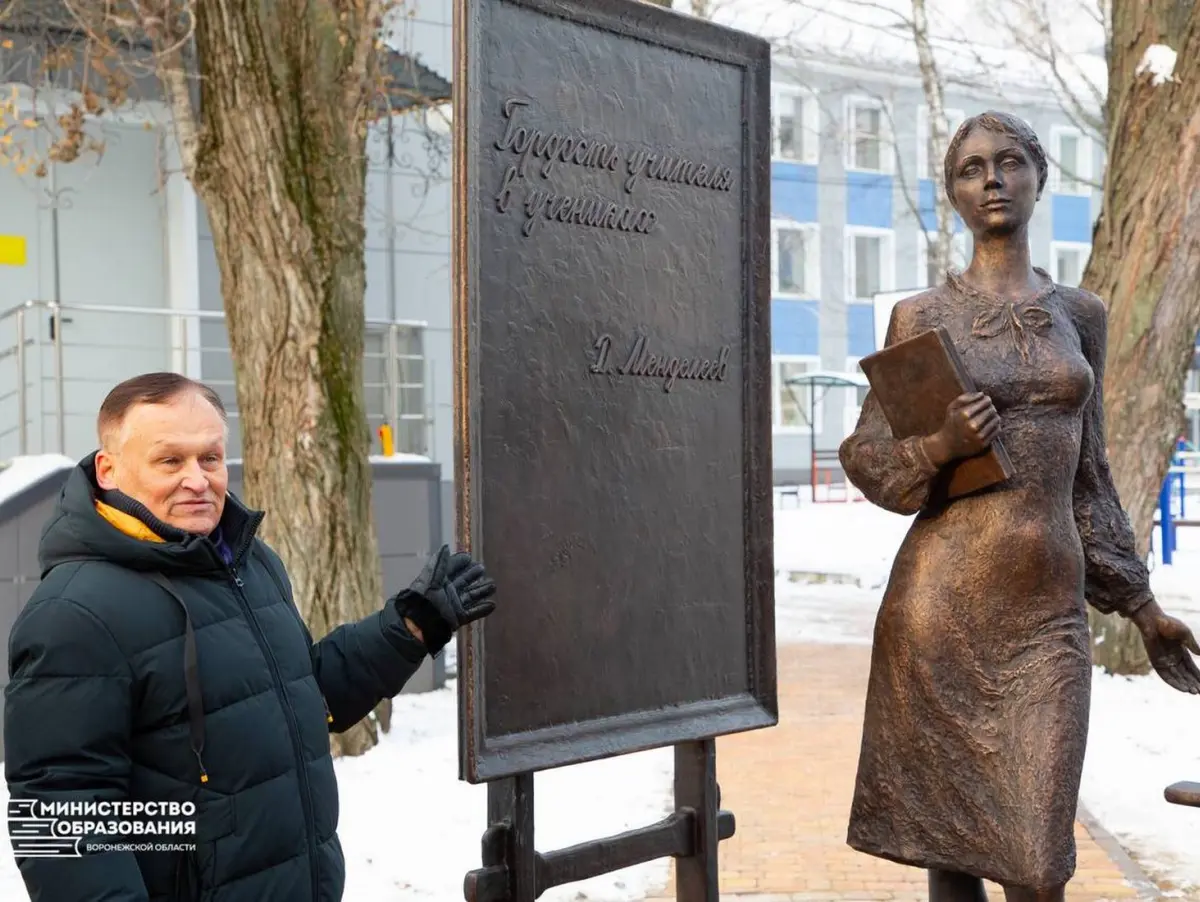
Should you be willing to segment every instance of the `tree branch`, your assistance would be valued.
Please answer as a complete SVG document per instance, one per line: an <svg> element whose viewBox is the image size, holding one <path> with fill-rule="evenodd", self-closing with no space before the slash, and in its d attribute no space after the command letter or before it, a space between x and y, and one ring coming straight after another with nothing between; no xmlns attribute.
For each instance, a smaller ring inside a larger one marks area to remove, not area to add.
<svg viewBox="0 0 1200 902"><path fill-rule="evenodd" d="M195 185L198 176L197 163L199 136L198 120L192 100L189 81L180 52L176 51L163 61L160 71L160 77L170 110L182 167L187 178Z"/></svg>
<svg viewBox="0 0 1200 902"><path fill-rule="evenodd" d="M1093 79L1084 68L1075 63L1075 55L1065 52L1052 23L1049 5L1043 0L1010 0L980 13L1004 39L994 48L956 34L962 32L961 24L952 30L945 22L936 36L930 8L922 19L926 44L934 57L959 58L963 64L946 69L939 63L939 80L943 86L958 85L975 89L983 88L1003 97L1005 85L997 73L1005 68L990 51L1009 53L1015 51L1044 71L1046 90L1053 93L1065 116L1083 132L1107 145L1106 86ZM914 34L914 18L879 0L790 0L788 7L811 12L813 20L828 16L853 26L845 31L847 45L865 29L893 37L901 30ZM1110 0L1073 0L1089 13L1087 18L1102 25L1107 45L1111 34ZM800 59L813 44L811 23L797 24L783 40L787 49ZM869 68L878 68L879 59L851 53L852 59ZM918 71L921 65L921 48L915 46ZM1077 180L1089 185L1091 181L1070 173ZM821 48L836 54L834 48Z"/></svg>
<svg viewBox="0 0 1200 902"><path fill-rule="evenodd" d="M1049 6L1045 0L1010 0L1011 6L990 8L989 17L1021 51L1028 54L1047 68L1053 81L1061 91L1060 102L1064 111L1077 127L1092 133L1093 138L1103 141L1107 130L1104 114L1106 89L1097 83L1063 51L1054 29ZM1088 17L1103 26L1105 13L1101 4L1108 0L1099 0L1094 7L1079 1L1077 6L1092 10ZM1087 101L1081 97L1069 80L1064 70L1064 56L1088 95Z"/></svg>
<svg viewBox="0 0 1200 902"><path fill-rule="evenodd" d="M356 19L352 57L345 74L345 92L344 109L354 112L355 128L368 113L372 62L378 59L379 51L383 46L382 25L385 12L393 5L394 0L352 0L350 16Z"/></svg>
<svg viewBox="0 0 1200 902"><path fill-rule="evenodd" d="M927 117L932 159L944 159L949 145L948 125L944 107L944 85L929 38L929 27L925 0L912 0L913 17L911 21L911 28L918 55L918 63L928 111ZM935 190L935 210L937 226L937 243L929 246L939 281L951 265L954 222L954 211L945 192Z"/></svg>

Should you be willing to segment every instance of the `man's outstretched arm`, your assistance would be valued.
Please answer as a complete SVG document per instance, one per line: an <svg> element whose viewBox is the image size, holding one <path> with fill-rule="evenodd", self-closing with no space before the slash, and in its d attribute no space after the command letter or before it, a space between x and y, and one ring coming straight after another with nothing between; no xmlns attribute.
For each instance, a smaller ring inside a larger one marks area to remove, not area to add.
<svg viewBox="0 0 1200 902"><path fill-rule="evenodd" d="M358 621L340 625L316 643L309 636L314 673L332 717L329 730L341 733L365 717L381 700L398 695L429 654L438 654L462 625L491 613L493 605L489 599L496 589L482 568L463 553L451 554L445 546L429 560L413 585L387 600L382 609ZM277 556L272 563L288 594L288 601L294 605L290 584Z"/></svg>
<svg viewBox="0 0 1200 902"><path fill-rule="evenodd" d="M430 650L407 627L395 603L389 600L382 609L359 621L340 625L311 646L311 656L315 675L332 717L329 727L331 731L339 734L361 720L383 700L398 695L420 667Z"/></svg>

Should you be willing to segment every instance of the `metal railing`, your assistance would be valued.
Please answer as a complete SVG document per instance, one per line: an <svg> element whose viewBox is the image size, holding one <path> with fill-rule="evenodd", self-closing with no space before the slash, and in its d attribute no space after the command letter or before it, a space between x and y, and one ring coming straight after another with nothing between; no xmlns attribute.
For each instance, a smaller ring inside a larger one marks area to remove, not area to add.
<svg viewBox="0 0 1200 902"><path fill-rule="evenodd" d="M93 423L101 397L117 382L148 369L168 369L203 381L220 394L232 421L230 457L240 457L240 427L231 354L222 312L99 305L62 304L32 300L0 313L0 459L15 447L15 454L58 453L77 458L95 443ZM385 422L392 428L396 452L428 454L433 408L424 352L424 321L365 320L363 371L369 425L376 429ZM70 424L81 417L89 432L73 442ZM149 341L131 341L131 334Z"/></svg>

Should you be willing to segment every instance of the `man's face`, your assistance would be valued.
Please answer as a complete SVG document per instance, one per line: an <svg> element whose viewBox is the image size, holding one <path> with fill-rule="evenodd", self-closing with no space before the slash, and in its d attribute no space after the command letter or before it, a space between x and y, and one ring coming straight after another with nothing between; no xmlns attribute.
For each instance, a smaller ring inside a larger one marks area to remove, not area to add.
<svg viewBox="0 0 1200 902"><path fill-rule="evenodd" d="M116 489L144 504L157 519L189 533L207 535L219 524L229 481L225 455L225 427L218 411L199 394L188 392L167 403L137 405L129 410L121 426L113 433L97 455L96 463L99 485L105 489Z"/></svg>

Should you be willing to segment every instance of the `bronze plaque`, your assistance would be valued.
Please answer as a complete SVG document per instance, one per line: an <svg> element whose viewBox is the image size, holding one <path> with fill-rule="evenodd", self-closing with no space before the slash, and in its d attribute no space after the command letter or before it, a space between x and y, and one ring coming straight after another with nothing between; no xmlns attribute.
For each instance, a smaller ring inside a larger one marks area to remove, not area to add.
<svg viewBox="0 0 1200 902"><path fill-rule="evenodd" d="M769 49L762 40L634 0L457 0L455 42L456 467L458 540L484 562L499 586L496 613L460 634L460 775L476 782L775 724L777 720L773 602L769 252L770 158Z"/></svg>

